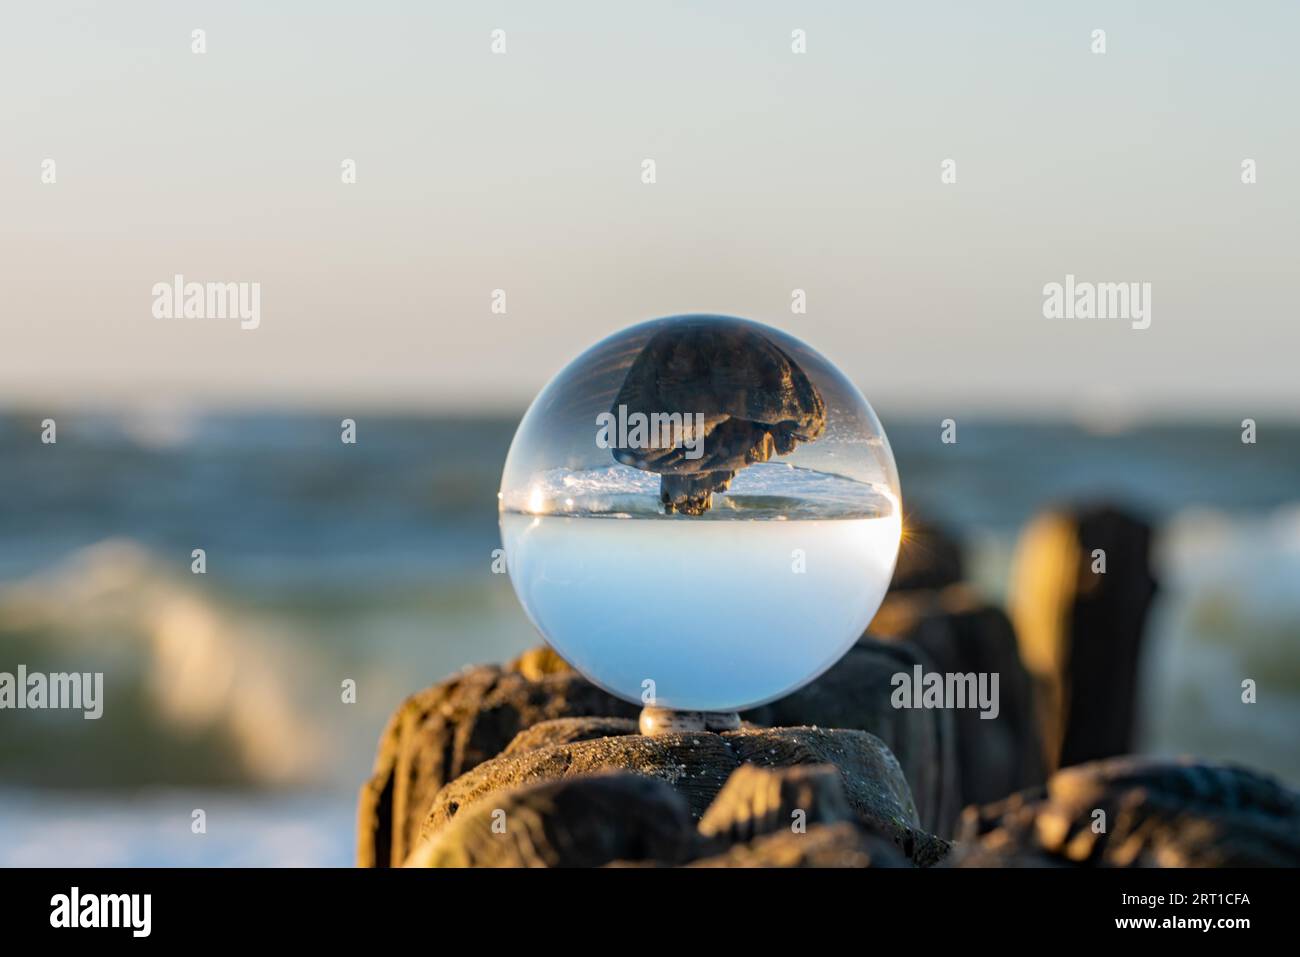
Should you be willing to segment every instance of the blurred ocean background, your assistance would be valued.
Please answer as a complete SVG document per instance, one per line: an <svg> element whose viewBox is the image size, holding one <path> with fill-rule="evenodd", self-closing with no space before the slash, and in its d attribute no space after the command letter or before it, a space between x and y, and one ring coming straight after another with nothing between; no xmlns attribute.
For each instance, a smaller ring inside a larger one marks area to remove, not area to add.
<svg viewBox="0 0 1300 957"><path fill-rule="evenodd" d="M490 570L499 539L495 492L517 417L357 416L357 445L340 442L340 416L314 414L67 413L58 415L58 444L40 443L40 414L0 415L0 671L105 671L104 716L88 722L77 712L7 712L0 741L0 864L136 865L352 863L355 799L386 717L401 698L468 664L503 660L538 642L505 577ZM967 542L970 577L992 598L1001 600L1017 533L1036 511L1056 503L1103 499L1127 505L1156 523L1160 584L1142 669L1142 749L1237 760L1300 783L1300 437L1300 426L1261 421L1259 444L1244 446L1237 421L1136 425L962 418L956 445L941 445L939 420L896 418L879 410L899 464L906 512L947 524ZM1258 704L1240 704L1240 676L1258 680ZM191 574L193 548L206 549L207 574ZM190 833L194 808L207 813L207 834ZM356 704L340 700L344 680L356 680Z"/></svg>

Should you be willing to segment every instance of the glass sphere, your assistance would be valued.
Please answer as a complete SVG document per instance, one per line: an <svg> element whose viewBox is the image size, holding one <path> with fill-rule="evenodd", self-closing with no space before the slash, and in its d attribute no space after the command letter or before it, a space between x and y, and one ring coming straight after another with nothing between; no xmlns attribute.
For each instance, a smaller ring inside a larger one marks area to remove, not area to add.
<svg viewBox="0 0 1300 957"><path fill-rule="evenodd" d="M615 333L587 350L555 376L528 408L507 455L499 497L501 529L510 578L527 615L553 648L585 677L621 699L677 710L736 712L782 697L822 674L856 642L876 612L891 579L901 534L901 503L895 462L883 429L861 392L822 355L784 332L742 319L705 314L655 319Z"/></svg>

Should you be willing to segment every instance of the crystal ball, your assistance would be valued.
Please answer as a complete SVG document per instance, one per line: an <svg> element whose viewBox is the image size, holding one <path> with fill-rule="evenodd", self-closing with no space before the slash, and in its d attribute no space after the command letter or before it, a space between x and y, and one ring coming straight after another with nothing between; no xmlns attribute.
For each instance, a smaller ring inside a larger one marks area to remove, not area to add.
<svg viewBox="0 0 1300 957"><path fill-rule="evenodd" d="M827 670L858 640L878 609L891 579L901 536L901 499L895 461L880 422L859 389L822 355L785 332L735 317L688 315L652 320L613 334L582 353L550 381L525 413L506 458L499 497L500 523L509 577L527 615L549 644L586 678L621 699L676 710L728 712L750 708L787 695Z"/></svg>

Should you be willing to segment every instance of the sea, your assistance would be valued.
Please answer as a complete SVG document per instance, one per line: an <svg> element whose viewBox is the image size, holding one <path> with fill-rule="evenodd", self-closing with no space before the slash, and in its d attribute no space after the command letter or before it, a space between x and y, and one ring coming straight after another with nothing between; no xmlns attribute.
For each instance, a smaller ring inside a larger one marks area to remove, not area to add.
<svg viewBox="0 0 1300 957"><path fill-rule="evenodd" d="M73 711L0 711L0 865L348 866L354 858L356 798L387 716L402 697L473 663L503 661L540 641L500 569L497 499L501 468L519 416L357 416L355 445L341 442L341 416L320 413L17 411L0 414L0 671L104 673L104 716L92 721ZM966 543L968 576L993 602L1002 600L1017 534L1042 508L1101 500L1121 505L1155 524L1158 592L1142 666L1140 750L1236 761L1300 782L1300 424L1260 420L1255 444L1243 444L1239 420L1170 422L1101 429L1070 420L962 419L955 443L944 444L939 418L884 416L901 479L904 515L946 524ZM1241 677L1257 680L1256 702L1241 701ZM43 418L56 421L56 442L42 443Z"/></svg>

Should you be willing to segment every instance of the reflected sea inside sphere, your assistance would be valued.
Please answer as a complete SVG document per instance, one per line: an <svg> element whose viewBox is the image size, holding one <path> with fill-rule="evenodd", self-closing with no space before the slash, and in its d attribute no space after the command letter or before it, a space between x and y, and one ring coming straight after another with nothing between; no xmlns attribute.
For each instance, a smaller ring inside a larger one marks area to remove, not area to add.
<svg viewBox="0 0 1300 957"><path fill-rule="evenodd" d="M502 504L501 526L511 577L525 610L562 656L594 682L626 700L682 710L733 711L759 705L793 691L832 665L861 635L880 604L891 577L901 533L901 511L889 490L840 476L768 462L742 471L704 517L665 516L660 507L657 476L623 466L573 471L554 469Z"/></svg>

